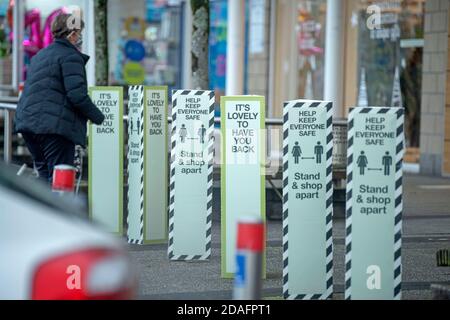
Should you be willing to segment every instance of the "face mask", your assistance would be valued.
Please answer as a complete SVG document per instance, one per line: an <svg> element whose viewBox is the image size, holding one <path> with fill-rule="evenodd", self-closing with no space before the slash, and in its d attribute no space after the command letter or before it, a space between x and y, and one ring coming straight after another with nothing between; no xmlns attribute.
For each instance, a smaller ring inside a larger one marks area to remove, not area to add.
<svg viewBox="0 0 450 320"><path fill-rule="evenodd" d="M83 42L83 36L84 35L80 34L76 43L74 44L77 49L81 51L82 50Z"/></svg>
<svg viewBox="0 0 450 320"><path fill-rule="evenodd" d="M83 43L83 37L81 33L80 33L78 37L78 40L73 45L80 51L81 51ZM71 36L66 37L69 39L70 37Z"/></svg>

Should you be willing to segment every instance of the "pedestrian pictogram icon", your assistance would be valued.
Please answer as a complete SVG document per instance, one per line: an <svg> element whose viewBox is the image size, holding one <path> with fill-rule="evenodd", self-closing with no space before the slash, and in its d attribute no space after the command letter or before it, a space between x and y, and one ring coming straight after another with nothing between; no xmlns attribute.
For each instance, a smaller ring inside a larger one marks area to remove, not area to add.
<svg viewBox="0 0 450 320"><path fill-rule="evenodd" d="M199 127L198 134L200 140L200 143L204 144L205 142L206 129L204 125L202 125L200 129Z"/></svg>
<svg viewBox="0 0 450 320"><path fill-rule="evenodd" d="M392 157L389 152L386 152L382 159L382 164L384 167L384 174L385 176L389 176L390 174L390 169L393 163Z"/></svg>
<svg viewBox="0 0 450 320"><path fill-rule="evenodd" d="M136 119L132 117L131 116L129 120L130 124L130 132L131 134L136 133L138 136L141 132L140 133L141 126L141 120L138 118Z"/></svg>
<svg viewBox="0 0 450 320"><path fill-rule="evenodd" d="M179 135L181 143L185 143L186 139L188 135L187 128L186 130L186 125L184 124L183 123L180 129L179 134Z"/></svg>
<svg viewBox="0 0 450 320"><path fill-rule="evenodd" d="M316 162L317 164L321 164L322 162L322 156L324 153L324 147L322 146L320 140L315 147L314 150L316 157Z"/></svg>
<svg viewBox="0 0 450 320"><path fill-rule="evenodd" d="M295 142L295 146L293 147L292 154L295 160L295 164L299 164L299 160L302 154L301 148L299 144L299 142Z"/></svg>
<svg viewBox="0 0 450 320"><path fill-rule="evenodd" d="M364 151L361 151L361 153L359 157L358 156L357 164L360 170L360 175L364 175L365 173L365 169L366 169L368 165L368 161L367 156L366 156Z"/></svg>

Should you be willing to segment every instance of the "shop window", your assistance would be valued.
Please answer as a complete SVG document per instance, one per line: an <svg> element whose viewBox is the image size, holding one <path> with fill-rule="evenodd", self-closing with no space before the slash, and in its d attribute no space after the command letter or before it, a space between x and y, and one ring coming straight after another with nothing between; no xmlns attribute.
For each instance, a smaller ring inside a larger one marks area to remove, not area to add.
<svg viewBox="0 0 450 320"><path fill-rule="evenodd" d="M283 0L277 2L276 50L275 59L275 96L274 103L276 116L280 116L282 112L281 107L284 101L301 98L310 99L322 99L324 87L325 38L326 24L326 0Z"/></svg>
<svg viewBox="0 0 450 320"><path fill-rule="evenodd" d="M423 46L423 18L424 0L414 0L376 1L360 0L357 17L359 32L358 41L359 105L382 106L403 106L405 110L405 134L407 150L405 158L406 162L419 162L420 114L422 66ZM380 11L380 24L376 23L375 9ZM368 11L369 6L374 9Z"/></svg>
<svg viewBox="0 0 450 320"><path fill-rule="evenodd" d="M299 97L304 97L310 99L315 99L322 98L324 87L324 59L325 37L325 28L326 8L325 1L300 1L297 10L297 22L295 27L298 53L298 68L299 80L297 92Z"/></svg>
<svg viewBox="0 0 450 320"><path fill-rule="evenodd" d="M182 10L180 1L148 0L138 0L128 1L110 0L108 4L108 25L110 77L109 81L111 85L135 85L139 84L152 85L168 85L171 90L181 86L181 34Z"/></svg>

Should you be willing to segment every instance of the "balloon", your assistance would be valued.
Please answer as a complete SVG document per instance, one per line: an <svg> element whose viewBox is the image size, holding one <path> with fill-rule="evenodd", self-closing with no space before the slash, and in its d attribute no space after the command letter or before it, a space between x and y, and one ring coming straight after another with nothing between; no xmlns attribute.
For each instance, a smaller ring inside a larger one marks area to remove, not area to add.
<svg viewBox="0 0 450 320"><path fill-rule="evenodd" d="M12 43L13 39L13 31L12 33L13 27L13 12L14 0L10 0L7 12L7 19L9 27L9 28L11 31L9 37L9 39Z"/></svg>
<svg viewBox="0 0 450 320"><path fill-rule="evenodd" d="M26 12L25 17L25 29L29 28L29 34L28 39L24 39L23 44L26 55L26 61L28 61L40 50L50 45L53 41L53 36L51 30L52 23L59 14L64 13L69 13L68 8L62 7L52 12L46 20L43 31L41 31L41 14L39 9L33 9ZM9 39L12 43L14 39L13 26L13 9L15 2L14 0L10 0L7 15L7 21L10 27ZM23 73L26 73L27 66L25 62Z"/></svg>
<svg viewBox="0 0 450 320"><path fill-rule="evenodd" d="M25 52L32 58L42 47L41 28L41 15L39 9L34 9L27 12L25 16L25 28L30 28L29 33L29 38L24 40L23 44Z"/></svg>
<svg viewBox="0 0 450 320"><path fill-rule="evenodd" d="M27 12L25 18L25 28L30 27L30 35L29 39L24 40L25 51L32 55L36 54L39 50L48 46L53 42L53 36L51 31L51 27L53 22L58 15L62 13L69 13L68 9L64 7L57 9L50 14L46 20L43 31L41 34L40 12L38 9L34 9ZM8 22L10 26L11 31L9 37L11 43L14 39L13 28L13 12L14 0L10 0L8 11Z"/></svg>

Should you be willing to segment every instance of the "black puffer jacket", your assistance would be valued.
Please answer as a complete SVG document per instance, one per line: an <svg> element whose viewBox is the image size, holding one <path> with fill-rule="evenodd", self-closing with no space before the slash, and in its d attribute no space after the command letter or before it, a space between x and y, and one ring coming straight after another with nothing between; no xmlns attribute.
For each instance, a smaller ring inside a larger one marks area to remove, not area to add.
<svg viewBox="0 0 450 320"><path fill-rule="evenodd" d="M16 133L55 134L63 136L78 145L86 146L87 120L100 125L104 120L104 115L93 103L88 95L85 66L89 58L78 51L67 39L57 39L54 43L39 52L32 60L24 90L18 105L15 120L15 129Z"/></svg>

